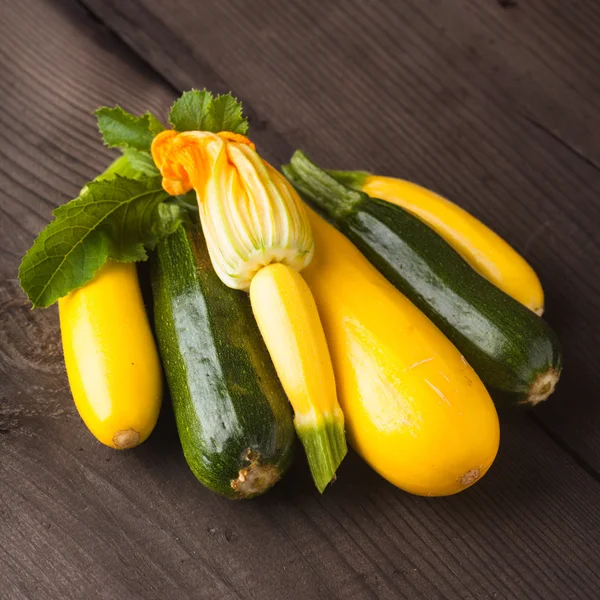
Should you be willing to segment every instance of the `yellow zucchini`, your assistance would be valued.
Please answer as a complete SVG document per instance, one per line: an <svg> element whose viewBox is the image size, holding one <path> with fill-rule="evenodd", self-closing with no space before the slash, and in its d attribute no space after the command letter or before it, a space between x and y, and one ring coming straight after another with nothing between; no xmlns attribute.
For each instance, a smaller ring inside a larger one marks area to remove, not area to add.
<svg viewBox="0 0 600 600"><path fill-rule="evenodd" d="M544 312L544 295L540 281L532 267L502 238L479 220L457 205L427 189L408 181L390 177L377 176L359 172L331 172L339 180L366 193L373 198L378 198L400 206L426 223L451 245L477 272L506 293L539 315Z"/></svg>
<svg viewBox="0 0 600 600"><path fill-rule="evenodd" d="M499 442L499 422L493 402L477 375L458 351L433 323L387 281L346 238L312 211L308 211L316 246L315 258L303 273L315 299L328 342L338 389L338 397L344 413L350 443L373 468L393 484L411 493L429 496L451 495L465 489L483 476L495 458Z"/></svg>
<svg viewBox="0 0 600 600"><path fill-rule="evenodd" d="M109 260L95 275L90 282L59 300L60 324L66 369L74 401L81 417L94 436L105 445L118 449L131 448L141 443L151 434L158 417L162 396L161 370L157 351L145 310L138 280L135 263L123 263Z"/></svg>
<svg viewBox="0 0 600 600"><path fill-rule="evenodd" d="M326 340L313 297L307 284L299 273L282 263L275 263L261 269L253 278L250 285L250 299L255 318L284 389L294 409L294 421L297 433L304 445L313 477L321 493L335 473L346 452L343 414L338 404L333 369Z"/></svg>

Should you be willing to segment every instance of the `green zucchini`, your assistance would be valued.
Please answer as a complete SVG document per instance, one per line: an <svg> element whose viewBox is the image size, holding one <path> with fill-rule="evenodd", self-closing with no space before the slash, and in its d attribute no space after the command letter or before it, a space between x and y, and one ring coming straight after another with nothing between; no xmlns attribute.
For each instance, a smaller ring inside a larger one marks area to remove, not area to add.
<svg viewBox="0 0 600 600"><path fill-rule="evenodd" d="M560 375L562 360L560 345L555 335L546 322L475 272L453 248L423 222L400 207L346 187L313 163L299 150L283 169L287 177L303 196L329 217L335 226L351 240L380 272L432 320L458 348L483 381L498 405L519 404L534 405L548 397L553 391Z"/></svg>
<svg viewBox="0 0 600 600"><path fill-rule="evenodd" d="M249 498L263 493L282 477L291 461L295 437L291 409L254 319L247 294L227 287L221 283L213 269L203 236L197 228L180 226L177 231L160 242L152 258L151 269L155 326L160 353L166 374L178 431L186 460L194 475L208 488L229 498Z"/></svg>

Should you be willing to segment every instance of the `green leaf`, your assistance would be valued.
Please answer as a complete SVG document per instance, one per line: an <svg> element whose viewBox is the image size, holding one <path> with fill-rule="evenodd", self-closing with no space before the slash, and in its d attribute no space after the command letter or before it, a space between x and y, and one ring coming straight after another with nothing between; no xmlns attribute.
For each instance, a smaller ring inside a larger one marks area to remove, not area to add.
<svg viewBox="0 0 600 600"><path fill-rule="evenodd" d="M180 209L177 205L164 209L159 207L170 196L162 189L160 177L139 180L127 179L117 175L112 179L89 182L79 197L54 210L55 219L42 231L23 259L19 271L21 285L35 307L45 307L53 304L56 300L91 280L95 272L110 258L126 262L147 259L146 249L153 248L160 238L173 231L182 218Z"/></svg>
<svg viewBox="0 0 600 600"><path fill-rule="evenodd" d="M183 222L199 223L199 213L196 192L192 190L185 195L173 196L164 204L167 205L173 204L177 206L180 212L179 217Z"/></svg>
<svg viewBox="0 0 600 600"><path fill-rule="evenodd" d="M174 103L170 111L168 119L175 130L180 132L185 131L205 130L204 123L208 109L213 100L212 93L206 90L197 90L193 89L183 93L181 97Z"/></svg>
<svg viewBox="0 0 600 600"><path fill-rule="evenodd" d="M165 128L155 115L149 112L148 112L142 117L146 117L148 120L148 127L151 132L155 135L165 130Z"/></svg>
<svg viewBox="0 0 600 600"><path fill-rule="evenodd" d="M177 200L180 205L185 207L189 210L193 210L196 214L198 211L198 205L196 191L192 190L183 195L175 196L174 199Z"/></svg>
<svg viewBox="0 0 600 600"><path fill-rule="evenodd" d="M145 176L148 177L154 177L160 174L158 169L157 169L150 153L143 151L131 149L123 149L123 155L128 161L131 168L135 174L131 177L137 179Z"/></svg>
<svg viewBox="0 0 600 600"><path fill-rule="evenodd" d="M105 179L110 179L115 177L115 175L119 175L122 177L130 178L134 179L139 178L140 175L138 171L132 167L130 160L125 156L121 155L116 159L113 162L106 170L95 178L96 180ZM153 174L157 176L157 173Z"/></svg>
<svg viewBox="0 0 600 600"><path fill-rule="evenodd" d="M245 135L248 129L248 121L243 116L241 103L230 94L222 95L215 98L208 90L192 90L183 93L181 97L174 103L169 115L169 121L177 132L188 131L209 131L216 133L223 131L229 131Z"/></svg>
<svg viewBox="0 0 600 600"><path fill-rule="evenodd" d="M162 203L157 206L157 218L153 225L153 232L157 240L161 239L173 233L182 222L187 219L186 211L176 202L171 202L167 201Z"/></svg>
<svg viewBox="0 0 600 600"><path fill-rule="evenodd" d="M113 108L102 107L95 111L97 118L99 131L103 136L105 144L109 147L118 147L124 149L131 149L149 152L154 135L165 129L151 113L147 113L140 117L131 114L117 106Z"/></svg>
<svg viewBox="0 0 600 600"><path fill-rule="evenodd" d="M248 123L247 119L243 117L241 103L229 94L219 96L213 100L209 108L206 119L206 131L211 131L215 133L222 131L228 131L245 135L248 129Z"/></svg>

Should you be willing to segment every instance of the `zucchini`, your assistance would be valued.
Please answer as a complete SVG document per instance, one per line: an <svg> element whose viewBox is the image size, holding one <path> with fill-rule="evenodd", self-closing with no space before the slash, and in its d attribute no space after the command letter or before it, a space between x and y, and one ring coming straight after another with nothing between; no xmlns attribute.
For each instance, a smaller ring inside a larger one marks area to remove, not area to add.
<svg viewBox="0 0 600 600"><path fill-rule="evenodd" d="M431 191L414 183L397 178L380 176L361 172L328 172L341 183L363 192L372 197L396 204L400 206L424 222L435 231L459 253L470 266L496 286L540 316L544 309L544 294L539 278L533 269L522 256L495 232L461 207Z"/></svg>
<svg viewBox="0 0 600 600"><path fill-rule="evenodd" d="M562 356L559 342L552 330L542 319L493 285L471 268L453 248L423 222L399 206L366 195L341 184L298 151L284 171L288 178L307 199L330 217L334 225L352 241L378 270L432 320L458 348L483 381L498 405L524 404L532 406L545 399L553 392L562 368Z"/></svg>
<svg viewBox="0 0 600 600"><path fill-rule="evenodd" d="M211 264L204 239L197 227L180 228L160 242L152 259L151 270L156 332L161 356L168 381L178 431L186 460L195 476L208 488L229 498L249 498L263 493L282 477L291 461L295 437L291 409L254 320L247 294L227 287L221 283Z"/></svg>
<svg viewBox="0 0 600 600"><path fill-rule="evenodd" d="M65 364L71 390L78 412L91 433L102 443L116 449L133 448L146 440L154 428L160 412L163 391L161 368L158 353L144 305L135 264L108 260L94 275L93 279L81 287L70 292L58 301L61 333Z"/></svg>
<svg viewBox="0 0 600 600"><path fill-rule="evenodd" d="M259 270L251 281L250 300L254 315L281 382L294 411L294 421L297 435L304 447L314 482L319 492L323 493L326 487L336 477L336 471L347 452L344 423L344 415L338 403L335 376L327 342L316 304L310 289L300 273L281 263L274 263Z"/></svg>
<svg viewBox="0 0 600 600"><path fill-rule="evenodd" d="M429 319L379 273L349 240L313 211L307 210L317 249L315 258L302 273L314 296L327 338L333 364L339 400L344 413L349 441L362 458L383 477L405 491L426 496L442 496L460 492L483 477L493 462L499 446L499 424L496 409L484 385L456 348Z"/></svg>

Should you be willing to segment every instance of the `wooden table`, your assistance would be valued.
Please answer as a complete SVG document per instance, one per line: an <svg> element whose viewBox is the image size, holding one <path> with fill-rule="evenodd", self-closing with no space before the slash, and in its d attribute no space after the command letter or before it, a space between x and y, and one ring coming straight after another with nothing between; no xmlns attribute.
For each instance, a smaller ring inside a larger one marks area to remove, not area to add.
<svg viewBox="0 0 600 600"><path fill-rule="evenodd" d="M523 598L600 598L600 237L600 5L593 0L522 0L517 3L492 0L253 0L176 1L144 0L9 0L2 3L0 23L1 148L0 181L0 596L4 599L128 599ZM495 228L534 264L547 290L547 318L564 342L565 372L556 395L532 412L502 415L502 445L495 466L479 484L459 496L433 500L410 496L390 486L350 452L333 487L320 497L312 485L301 452L289 476L264 498L239 504L212 495L195 480L183 460L168 403L152 438L138 449L119 453L99 445L84 428L73 406L64 372L56 309L30 311L15 279L19 260L56 206L75 196L80 186L108 164L112 153L100 145L92 109L118 103L134 113L150 109L162 115L182 89L204 87L221 92L231 90L242 99L250 117L253 137L265 157L279 165L299 146L330 167L367 169L415 180L455 200Z"/></svg>

